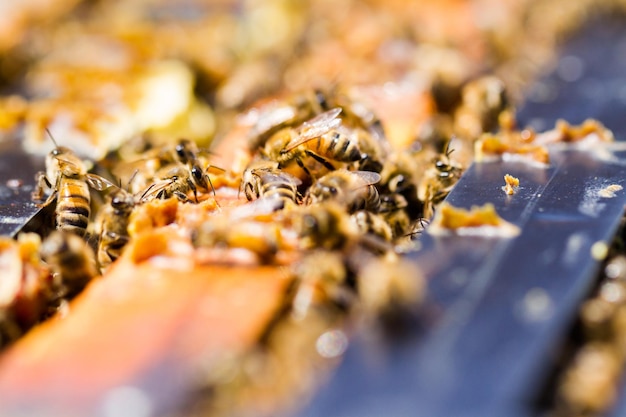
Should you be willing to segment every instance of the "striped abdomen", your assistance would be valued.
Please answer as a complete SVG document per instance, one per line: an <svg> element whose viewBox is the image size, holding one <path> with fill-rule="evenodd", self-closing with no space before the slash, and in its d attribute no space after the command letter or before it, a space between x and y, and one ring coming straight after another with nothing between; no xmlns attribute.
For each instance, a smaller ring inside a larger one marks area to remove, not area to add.
<svg viewBox="0 0 626 417"><path fill-rule="evenodd" d="M362 153L355 137L348 136L336 130L333 130L307 143L307 147L312 151L321 156L335 161L344 162L354 162L362 159Z"/></svg>
<svg viewBox="0 0 626 417"><path fill-rule="evenodd" d="M57 229L71 232L80 236L84 236L87 228L90 214L90 197L88 185L83 179L75 178L62 177L60 183L57 200L56 215Z"/></svg>
<svg viewBox="0 0 626 417"><path fill-rule="evenodd" d="M368 185L360 189L351 192L348 203L348 211L353 212L359 210L366 210L374 212L378 212L380 205L380 196L377 189L374 185Z"/></svg>
<svg viewBox="0 0 626 417"><path fill-rule="evenodd" d="M291 181L286 177L268 172L261 175L261 196L265 198L278 199L282 201L286 201L297 202L297 185Z"/></svg>

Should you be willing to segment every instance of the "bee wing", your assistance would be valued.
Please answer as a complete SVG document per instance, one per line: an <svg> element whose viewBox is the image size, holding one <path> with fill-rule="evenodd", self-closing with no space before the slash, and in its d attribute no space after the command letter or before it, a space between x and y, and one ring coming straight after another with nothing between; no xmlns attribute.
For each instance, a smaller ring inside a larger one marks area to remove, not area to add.
<svg viewBox="0 0 626 417"><path fill-rule="evenodd" d="M278 102L274 102L260 109L254 109L250 111L241 118L241 121L245 124L253 125L253 134L261 134L270 130L273 128L293 120L297 114L296 110L291 106L278 104Z"/></svg>
<svg viewBox="0 0 626 417"><path fill-rule="evenodd" d="M336 117L341 113L341 108L334 108L315 117L303 123L298 129L298 134L296 139L291 141L285 148L285 151L289 151L302 144L319 137L328 132L339 127L342 120Z"/></svg>
<svg viewBox="0 0 626 417"><path fill-rule="evenodd" d="M262 178L263 182L278 182L285 181L290 183L294 185L294 186L298 186L302 184L302 181L298 178L288 173L280 171L282 172L267 172L261 173Z"/></svg>
<svg viewBox="0 0 626 417"><path fill-rule="evenodd" d="M367 171L352 171L351 173L357 176L363 181L365 186L373 185L378 183L381 179L381 175L375 172Z"/></svg>
<svg viewBox="0 0 626 417"><path fill-rule="evenodd" d="M149 200L149 199L158 195L158 193L165 189L172 184L176 180L173 178L169 178L167 179L161 180L153 183L142 193L140 198L140 202L144 202Z"/></svg>
<svg viewBox="0 0 626 417"><path fill-rule="evenodd" d="M86 180L89 186L94 189L100 191L106 189L110 187L118 187L114 183L98 175L87 173L86 176Z"/></svg>
<svg viewBox="0 0 626 417"><path fill-rule="evenodd" d="M164 164L162 161L155 157L147 157L136 160L119 162L112 170L112 174L117 178L119 178L122 183L131 183L137 176L141 177L152 178L157 170L161 168Z"/></svg>

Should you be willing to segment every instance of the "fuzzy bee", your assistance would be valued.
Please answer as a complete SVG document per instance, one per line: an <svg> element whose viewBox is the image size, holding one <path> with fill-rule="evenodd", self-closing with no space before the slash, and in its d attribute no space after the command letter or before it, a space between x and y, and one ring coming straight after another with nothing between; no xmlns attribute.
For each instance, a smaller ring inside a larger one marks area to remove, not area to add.
<svg viewBox="0 0 626 417"><path fill-rule="evenodd" d="M90 205L91 200L89 188L100 191L114 185L104 178L94 174L88 173L83 161L68 148L57 146L46 156L46 172L39 172L36 177L37 184L32 196L34 200L42 200L46 192L50 193L47 199L41 206L46 207L56 199L56 229L71 232L80 236L84 236L88 225L91 210Z"/></svg>
<svg viewBox="0 0 626 417"><path fill-rule="evenodd" d="M60 230L54 232L47 237L43 242L40 250L42 259L48 264L57 275L60 288L58 293L58 297L65 299L71 298L78 294L92 279L98 275L94 253L90 246L83 240L73 234Z"/></svg>
<svg viewBox="0 0 626 417"><path fill-rule="evenodd" d="M308 190L305 201L309 204L313 204L329 200L334 200L345 206L349 213L359 210L367 210L377 212L380 205L380 199L378 191L374 185L380 181L380 175L376 173L367 171L349 171L342 169L332 172L318 179Z"/></svg>
<svg viewBox="0 0 626 417"><path fill-rule="evenodd" d="M462 173L462 168L450 158L451 151L446 147L445 151L435 158L431 167L427 169L425 173L418 189L418 196L424 204L424 212L423 217L430 218L434 212L435 207L444 200L459 179Z"/></svg>
<svg viewBox="0 0 626 417"><path fill-rule="evenodd" d="M301 198L297 188L302 183L299 179L291 175L276 168L273 163L265 161L259 161L244 171L241 186L248 200L251 201L260 198L275 199L281 202L279 208L283 208L287 205L300 202Z"/></svg>
<svg viewBox="0 0 626 417"><path fill-rule="evenodd" d="M135 196L121 188L116 188L108 197L108 204L103 207L100 217L99 228L99 240L97 253L98 263L101 270L105 269L120 256L124 246L129 242L128 225L131 214L134 208L138 203Z"/></svg>
<svg viewBox="0 0 626 417"><path fill-rule="evenodd" d="M310 164L320 165L329 172L336 168L332 163L350 163L362 160L364 155L360 148L356 137L347 134L339 128L341 121L338 117L341 111L339 107L323 113L304 123L296 129L289 128L279 131L268 140L261 152L264 157L278 163L279 168L283 168L294 162L304 171L309 178L315 176Z"/></svg>

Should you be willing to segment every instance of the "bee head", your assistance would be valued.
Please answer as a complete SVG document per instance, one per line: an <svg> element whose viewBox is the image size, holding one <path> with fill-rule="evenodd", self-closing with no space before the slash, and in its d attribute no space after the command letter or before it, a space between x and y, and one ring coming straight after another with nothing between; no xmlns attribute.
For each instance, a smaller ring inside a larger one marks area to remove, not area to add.
<svg viewBox="0 0 626 417"><path fill-rule="evenodd" d="M191 169L191 174L193 178L196 182L201 182L204 176L204 172L203 171L198 165L194 165Z"/></svg>
<svg viewBox="0 0 626 417"><path fill-rule="evenodd" d="M123 190L118 190L111 196L111 205L114 209L119 210L125 210L133 205L132 198L131 196L126 194Z"/></svg>
<svg viewBox="0 0 626 417"><path fill-rule="evenodd" d="M181 163L185 164L189 162L192 158L192 153L189 148L189 141L185 139L181 139L175 147L175 151L176 155Z"/></svg>

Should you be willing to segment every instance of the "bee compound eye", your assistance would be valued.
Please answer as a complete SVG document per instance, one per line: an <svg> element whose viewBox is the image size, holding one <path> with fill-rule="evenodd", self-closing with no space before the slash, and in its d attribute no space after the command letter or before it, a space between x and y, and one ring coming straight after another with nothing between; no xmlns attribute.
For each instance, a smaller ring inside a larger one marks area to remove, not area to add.
<svg viewBox="0 0 626 417"><path fill-rule="evenodd" d="M125 200L121 197L116 195L116 196L113 197L111 201L111 205L115 208L119 208L125 206Z"/></svg>
<svg viewBox="0 0 626 417"><path fill-rule="evenodd" d="M196 179L198 179L202 178L203 174L203 172L201 168L197 166L193 166L191 170L191 172L192 176Z"/></svg>
<svg viewBox="0 0 626 417"><path fill-rule="evenodd" d="M185 148L183 144L179 144L175 146L175 151L177 156L182 160L186 160L186 153Z"/></svg>

